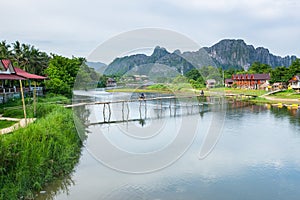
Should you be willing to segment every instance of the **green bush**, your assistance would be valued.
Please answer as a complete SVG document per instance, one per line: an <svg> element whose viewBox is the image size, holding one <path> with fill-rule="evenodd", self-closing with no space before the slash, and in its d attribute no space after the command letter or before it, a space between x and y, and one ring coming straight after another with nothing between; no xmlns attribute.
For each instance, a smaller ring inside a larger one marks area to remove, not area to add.
<svg viewBox="0 0 300 200"><path fill-rule="evenodd" d="M19 129L11 134L0 136L0 199L10 199L29 198L33 197L34 192L41 190L46 183L71 172L79 157L81 148L81 141L77 134L73 119L72 111L61 107L52 105L52 107L41 107L45 113L49 113L44 117L39 119L25 128Z"/></svg>
<svg viewBox="0 0 300 200"><path fill-rule="evenodd" d="M153 84L155 85L148 86L147 89L157 89L164 90L169 88L165 85L163 84Z"/></svg>

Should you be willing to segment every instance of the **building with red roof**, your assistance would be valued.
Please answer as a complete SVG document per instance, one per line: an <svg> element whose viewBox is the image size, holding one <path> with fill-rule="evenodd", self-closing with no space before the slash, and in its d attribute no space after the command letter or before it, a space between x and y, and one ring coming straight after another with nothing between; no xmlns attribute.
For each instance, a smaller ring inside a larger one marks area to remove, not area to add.
<svg viewBox="0 0 300 200"><path fill-rule="evenodd" d="M235 74L237 75L232 75L232 79L234 83L237 87L242 88L254 89L258 89L262 87L265 87L265 85L269 85L270 75L271 74Z"/></svg>
<svg viewBox="0 0 300 200"><path fill-rule="evenodd" d="M29 80L27 81L33 80L37 81L38 80L44 80L48 78L46 77L37 75L29 73L19 68L13 66L12 62L10 60L6 59L2 59L1 61L0 59L0 94L1 94L0 98L0 102L4 102L5 101L12 96L14 96L20 92L20 88L16 87L20 84L16 81L22 81ZM31 91L30 90L30 88L24 88L25 92Z"/></svg>

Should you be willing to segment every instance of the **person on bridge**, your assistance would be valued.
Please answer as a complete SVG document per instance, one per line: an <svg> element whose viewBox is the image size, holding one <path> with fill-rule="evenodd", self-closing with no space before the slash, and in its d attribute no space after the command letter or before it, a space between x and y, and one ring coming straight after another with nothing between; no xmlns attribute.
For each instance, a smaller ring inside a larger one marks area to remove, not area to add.
<svg viewBox="0 0 300 200"><path fill-rule="evenodd" d="M145 97L144 93L141 93L140 95L140 99L145 99Z"/></svg>
<svg viewBox="0 0 300 200"><path fill-rule="evenodd" d="M200 95L203 96L204 96L204 92L205 91L201 90Z"/></svg>

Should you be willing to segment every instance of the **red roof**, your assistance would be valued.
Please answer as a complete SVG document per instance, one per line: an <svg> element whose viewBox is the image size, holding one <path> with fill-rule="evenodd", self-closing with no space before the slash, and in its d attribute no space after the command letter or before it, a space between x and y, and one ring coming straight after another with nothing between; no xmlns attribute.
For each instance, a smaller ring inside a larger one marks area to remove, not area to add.
<svg viewBox="0 0 300 200"><path fill-rule="evenodd" d="M0 80L27 80L25 78L14 74L0 74Z"/></svg>
<svg viewBox="0 0 300 200"><path fill-rule="evenodd" d="M270 74L254 74L254 79L257 80L270 80Z"/></svg>
<svg viewBox="0 0 300 200"><path fill-rule="evenodd" d="M5 69L8 69L9 67L9 63L10 65L11 61L7 59L2 59L4 60L1 60Z"/></svg>
<svg viewBox="0 0 300 200"><path fill-rule="evenodd" d="M248 80L250 79L257 80L270 80L270 74L236 74L238 75L234 75L231 77L235 80L240 79Z"/></svg>
<svg viewBox="0 0 300 200"><path fill-rule="evenodd" d="M33 74L31 74L19 68L15 67L14 66L15 71L18 76L21 76L27 79L47 79L47 77L37 75Z"/></svg>

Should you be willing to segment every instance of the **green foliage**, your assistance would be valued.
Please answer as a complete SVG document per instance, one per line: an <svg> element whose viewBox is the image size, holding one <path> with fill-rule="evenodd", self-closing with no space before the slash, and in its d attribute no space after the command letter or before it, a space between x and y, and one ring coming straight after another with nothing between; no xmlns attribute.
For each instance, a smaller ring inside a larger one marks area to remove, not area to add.
<svg viewBox="0 0 300 200"><path fill-rule="evenodd" d="M290 72L291 72L292 76L300 74L300 59L296 59L291 65L289 68Z"/></svg>
<svg viewBox="0 0 300 200"><path fill-rule="evenodd" d="M77 58L73 57L72 59L56 55L52 55L52 57L49 63L49 67L44 71L50 79L46 81L46 86L48 91L55 94L61 94L69 97L72 95L72 91L73 87L76 89L86 89L96 87L98 82L99 76L93 68L88 67L85 63L85 58ZM75 84L76 79L76 86Z"/></svg>
<svg viewBox="0 0 300 200"><path fill-rule="evenodd" d="M274 96L278 98L285 99L298 99L300 98L300 94L295 92L293 89L289 89L291 90L287 90L276 93L271 95L272 96Z"/></svg>
<svg viewBox="0 0 300 200"><path fill-rule="evenodd" d="M12 58L12 53L11 46L8 44L7 44L5 40L3 41L1 41L0 44L0 59L8 59Z"/></svg>
<svg viewBox="0 0 300 200"><path fill-rule="evenodd" d="M5 120L0 120L0 129L6 128L11 126L15 124L16 123L18 122Z"/></svg>
<svg viewBox="0 0 300 200"><path fill-rule="evenodd" d="M205 86L205 80L210 79L214 79L218 82L221 83L222 81L222 69L219 69L212 66L204 66L199 69L195 69L195 68L186 73L185 76L188 80L192 87L197 89L204 88Z"/></svg>
<svg viewBox="0 0 300 200"><path fill-rule="evenodd" d="M103 75L99 77L99 82L98 80L97 88L102 88L106 87L106 84L108 77L104 75Z"/></svg>
<svg viewBox="0 0 300 200"><path fill-rule="evenodd" d="M283 66L280 67L276 67L276 68L272 70L271 74L271 78L270 82L272 83L279 82L287 82L292 78L293 74L290 69Z"/></svg>
<svg viewBox="0 0 300 200"><path fill-rule="evenodd" d="M5 135L0 135L0 199L10 199L29 198L33 197L33 192L41 189L46 183L71 172L74 166L78 162L81 146L81 141L78 136L74 125L72 112L56 105L52 105L52 112L45 117L37 120L35 123L31 124L26 128L20 129L11 134Z"/></svg>
<svg viewBox="0 0 300 200"><path fill-rule="evenodd" d="M156 90L157 89L161 90L165 90L169 88L165 85L163 84L153 84L155 85L148 86L147 89L152 89Z"/></svg>
<svg viewBox="0 0 300 200"><path fill-rule="evenodd" d="M174 84L184 83L188 83L188 79L186 77L182 75L178 75L173 81Z"/></svg>
<svg viewBox="0 0 300 200"><path fill-rule="evenodd" d="M5 40L0 43L0 59L9 59L13 61L14 66L18 67L30 73L38 74L40 75L44 75L44 69L46 69L48 65L48 62L50 58L47 53L43 52L31 45L27 44L22 44L18 41L17 41L11 45L7 44Z"/></svg>
<svg viewBox="0 0 300 200"><path fill-rule="evenodd" d="M84 61L79 68L76 78L76 81L74 85L74 89L88 89L95 88L98 86L100 75L93 69L95 68L90 68ZM106 85L106 82L105 83Z"/></svg>
<svg viewBox="0 0 300 200"><path fill-rule="evenodd" d="M196 81L192 79L190 81L191 86L196 89L200 89L205 87L206 86L202 83L200 82L202 81Z"/></svg>
<svg viewBox="0 0 300 200"><path fill-rule="evenodd" d="M195 81L200 78L202 78L203 79L198 69L195 68L191 70L186 73L185 76L190 80L194 80Z"/></svg>
<svg viewBox="0 0 300 200"><path fill-rule="evenodd" d="M68 96L71 96L71 91L73 87L77 73L82 62L79 58L74 58L70 59L65 57L55 55L54 54L49 63L49 66L45 71L49 78L50 79L46 81L46 86L48 91L55 94L60 94Z"/></svg>
<svg viewBox="0 0 300 200"><path fill-rule="evenodd" d="M232 77L232 75L241 73L242 72L244 71L242 70L235 69L233 68L228 68L230 69L224 70L224 79L231 79Z"/></svg>
<svg viewBox="0 0 300 200"><path fill-rule="evenodd" d="M45 96L47 97L39 97L37 100L36 112L36 116L35 117L42 117L51 112L51 108L53 108L52 104L68 104L70 103L70 99L60 95L60 96L52 94L49 94ZM4 104L0 104L0 112L4 118L5 117L20 118L24 118L24 116L21 99L17 99L15 100L11 99L10 101ZM34 117L34 114L33 99L31 98L25 98L26 109L27 117L29 118Z"/></svg>
<svg viewBox="0 0 300 200"><path fill-rule="evenodd" d="M270 65L264 64L258 62L254 62L250 67L251 68L249 68L247 73L252 74L257 74L270 73L272 71L272 67Z"/></svg>

